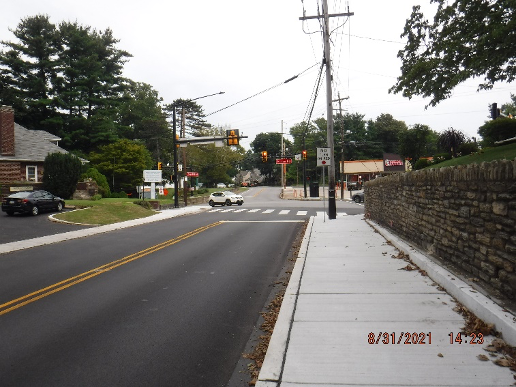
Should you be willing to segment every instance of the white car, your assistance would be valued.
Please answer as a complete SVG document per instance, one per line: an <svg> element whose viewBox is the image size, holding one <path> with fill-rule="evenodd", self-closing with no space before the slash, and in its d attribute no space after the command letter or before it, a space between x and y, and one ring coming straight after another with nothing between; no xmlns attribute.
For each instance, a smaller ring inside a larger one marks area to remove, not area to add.
<svg viewBox="0 0 516 387"><path fill-rule="evenodd" d="M226 184L222 183L218 183L217 186L217 188L226 188Z"/></svg>
<svg viewBox="0 0 516 387"><path fill-rule="evenodd" d="M212 207L216 205L226 206L230 206L233 204L242 205L244 201L242 196L229 191L224 191L222 192L213 192L210 196L208 204Z"/></svg>

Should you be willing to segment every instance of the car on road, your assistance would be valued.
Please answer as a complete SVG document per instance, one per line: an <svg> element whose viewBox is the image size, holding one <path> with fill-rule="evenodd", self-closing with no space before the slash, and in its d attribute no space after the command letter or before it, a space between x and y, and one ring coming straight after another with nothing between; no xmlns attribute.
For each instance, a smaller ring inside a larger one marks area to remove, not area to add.
<svg viewBox="0 0 516 387"><path fill-rule="evenodd" d="M221 191L219 192L214 192L210 195L208 204L212 207L216 205L227 206L231 206L232 204L243 205L244 201L243 197L230 191Z"/></svg>
<svg viewBox="0 0 516 387"><path fill-rule="evenodd" d="M2 199L1 209L10 216L17 212L22 213L29 213L35 216L44 211L62 211L65 205L65 201L61 198L50 193L50 192L42 190L38 190L34 191L23 191L14 193Z"/></svg>
<svg viewBox="0 0 516 387"><path fill-rule="evenodd" d="M352 200L356 203L359 203L364 202L364 192L358 192L352 196Z"/></svg>

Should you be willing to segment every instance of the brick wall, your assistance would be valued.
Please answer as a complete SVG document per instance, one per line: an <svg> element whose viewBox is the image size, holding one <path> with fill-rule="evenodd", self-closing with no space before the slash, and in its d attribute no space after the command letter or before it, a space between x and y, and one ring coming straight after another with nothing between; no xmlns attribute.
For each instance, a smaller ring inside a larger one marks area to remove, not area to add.
<svg viewBox="0 0 516 387"><path fill-rule="evenodd" d="M0 106L0 155L5 156L15 156L14 137L14 111L11 107L7 106Z"/></svg>
<svg viewBox="0 0 516 387"><path fill-rule="evenodd" d="M365 184L365 215L424 251L457 268L480 281L495 288L503 295L512 299L516 299L516 160L512 161L497 161L475 165L416 171L377 179Z"/></svg>
<svg viewBox="0 0 516 387"><path fill-rule="evenodd" d="M13 182L20 181L20 177L22 173L21 170L22 167L20 162L11 162L5 161L0 163L0 184L4 184Z"/></svg>

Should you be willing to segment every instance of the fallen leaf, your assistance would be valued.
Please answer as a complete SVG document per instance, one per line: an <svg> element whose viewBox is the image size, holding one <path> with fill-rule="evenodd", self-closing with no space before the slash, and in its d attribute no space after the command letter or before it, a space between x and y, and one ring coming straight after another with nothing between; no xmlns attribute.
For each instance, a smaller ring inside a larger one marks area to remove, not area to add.
<svg viewBox="0 0 516 387"><path fill-rule="evenodd" d="M483 361L488 361L489 359L488 357L482 354L480 354L476 357L480 360Z"/></svg>
<svg viewBox="0 0 516 387"><path fill-rule="evenodd" d="M442 353L438 353L437 356L440 357L444 357Z"/></svg>
<svg viewBox="0 0 516 387"><path fill-rule="evenodd" d="M509 367L511 366L511 362L508 360L504 358L500 358L493 361L496 365L504 367Z"/></svg>

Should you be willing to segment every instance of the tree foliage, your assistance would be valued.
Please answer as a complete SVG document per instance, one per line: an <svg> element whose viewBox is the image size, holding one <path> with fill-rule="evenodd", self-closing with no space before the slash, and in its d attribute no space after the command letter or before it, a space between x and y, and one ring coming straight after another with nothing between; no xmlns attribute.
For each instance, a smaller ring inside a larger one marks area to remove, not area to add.
<svg viewBox="0 0 516 387"><path fill-rule="evenodd" d="M491 89L496 82L505 81L510 82L515 79L516 73L514 48L516 44L516 3L512 0L456 0L452 2L444 0L430 0L438 6L433 22L429 22L424 16L419 6L414 6L411 16L407 21L402 35L407 41L405 48L397 53L402 62L401 74L389 92L400 93L409 98L415 95L432 98L429 103L432 107L450 96L454 87L470 78L483 77L483 82L479 83L478 89Z"/></svg>
<svg viewBox="0 0 516 387"><path fill-rule="evenodd" d="M111 180L111 192L122 191L133 190L136 186L141 185L143 177L143 170L150 169L153 163L150 153L143 144L126 139L121 139L114 143L100 147L98 151L93 152L89 154L89 159L92 165L101 173Z"/></svg>
<svg viewBox="0 0 516 387"><path fill-rule="evenodd" d="M46 190L65 199L69 199L74 193L83 169L82 163L79 158L69 153L52 153L47 156L44 161L43 184Z"/></svg>
<svg viewBox="0 0 516 387"><path fill-rule="evenodd" d="M493 146L496 141L501 141L506 139L511 138L516 136L516 120L504 117L500 117L498 118L487 122L479 128L478 133L483 137L483 146Z"/></svg>
<svg viewBox="0 0 516 387"><path fill-rule="evenodd" d="M466 142L466 137L464 133L460 131L453 128L450 128L440 134L438 140L438 145L444 150L449 153L454 157L456 157L459 151L459 147Z"/></svg>
<svg viewBox="0 0 516 387"><path fill-rule="evenodd" d="M432 156L436 151L436 141L437 135L426 125L416 124L400 135L400 154L404 157L410 160L413 167L421 157L425 157Z"/></svg>
<svg viewBox="0 0 516 387"><path fill-rule="evenodd" d="M17 42L1 42L8 50L0 52L0 77L5 83L0 90L1 103L13 106L16 111L17 122L30 129L44 129L61 137L63 146L69 149L86 153L101 145L110 143L117 139L117 108L122 100L122 94L127 84L122 75L123 66L130 54L116 48L117 40L110 29L99 31L73 23L62 23L57 27L49 21L49 17L44 15L24 18L15 30L11 30L17 39Z"/></svg>

